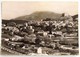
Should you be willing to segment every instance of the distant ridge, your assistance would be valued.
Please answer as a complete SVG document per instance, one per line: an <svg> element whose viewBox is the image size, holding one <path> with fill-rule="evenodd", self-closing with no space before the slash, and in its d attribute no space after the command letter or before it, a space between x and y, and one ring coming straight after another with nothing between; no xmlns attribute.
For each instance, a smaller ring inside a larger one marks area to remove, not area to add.
<svg viewBox="0 0 80 57"><path fill-rule="evenodd" d="M54 13L55 12L43 11L38 11L34 12L32 14L23 16L21 16L14 19L16 20L38 20L39 22L39 20L48 18L55 19L59 19L60 18L62 14Z"/></svg>
<svg viewBox="0 0 80 57"><path fill-rule="evenodd" d="M18 23L22 23L32 20L36 21L34 20L39 21L42 19L51 18L53 20L61 20L61 18L62 14L52 12L46 11L37 11L35 12L31 13L33 14L22 16L12 19L8 20L2 19L2 23L6 23L13 22ZM72 16L73 20L75 20L75 18L78 18L78 14L76 14ZM64 18L66 18L65 16Z"/></svg>

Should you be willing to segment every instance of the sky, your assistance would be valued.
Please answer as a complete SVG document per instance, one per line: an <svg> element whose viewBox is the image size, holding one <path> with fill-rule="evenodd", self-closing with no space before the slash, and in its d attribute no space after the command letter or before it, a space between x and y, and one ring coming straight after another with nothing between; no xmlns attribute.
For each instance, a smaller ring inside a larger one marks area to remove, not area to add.
<svg viewBox="0 0 80 57"><path fill-rule="evenodd" d="M11 1L13 2L7 1L9 2L2 2L2 12L1 10L2 14L2 19L10 19L15 18L21 16L28 15L36 11L48 11L58 13L66 13L72 15L78 14L78 2L66 1L68 2L62 1L63 2L59 1L30 1L32 2L28 1L23 2L25 1L21 2L23 1Z"/></svg>

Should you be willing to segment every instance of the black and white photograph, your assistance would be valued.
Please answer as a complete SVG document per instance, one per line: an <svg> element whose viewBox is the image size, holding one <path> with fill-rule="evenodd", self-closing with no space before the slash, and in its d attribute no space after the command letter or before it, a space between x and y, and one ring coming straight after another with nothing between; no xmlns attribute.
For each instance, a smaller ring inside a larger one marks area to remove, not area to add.
<svg viewBox="0 0 80 57"><path fill-rule="evenodd" d="M78 28L78 1L74 1L75 0L71 1L5 1L1 2L1 15L2 19L0 20L2 20L1 29L1 55L29 55L29 56L33 55L37 56L35 55L46 55L44 56L51 55L79 55L79 45Z"/></svg>

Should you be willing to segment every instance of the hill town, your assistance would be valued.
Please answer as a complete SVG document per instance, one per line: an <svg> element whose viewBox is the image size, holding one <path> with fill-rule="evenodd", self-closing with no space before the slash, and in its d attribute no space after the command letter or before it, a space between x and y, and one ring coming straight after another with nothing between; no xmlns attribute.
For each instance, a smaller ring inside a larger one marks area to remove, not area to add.
<svg viewBox="0 0 80 57"><path fill-rule="evenodd" d="M16 54L33 55L38 55L36 54L45 55L77 55L79 52L78 37L78 14L77 14L73 16L63 13L61 14L50 12L35 12L29 15L19 17L9 20L4 20L3 18L2 23L2 38L1 42L2 41L1 45L3 50L7 50L11 53Z"/></svg>

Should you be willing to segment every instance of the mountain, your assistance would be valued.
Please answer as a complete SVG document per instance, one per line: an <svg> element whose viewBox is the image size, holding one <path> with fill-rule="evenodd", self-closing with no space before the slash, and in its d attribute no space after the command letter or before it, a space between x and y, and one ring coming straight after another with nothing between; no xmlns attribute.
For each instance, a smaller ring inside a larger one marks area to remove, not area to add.
<svg viewBox="0 0 80 57"><path fill-rule="evenodd" d="M2 19L2 23L6 23L13 22L18 23L22 23L26 22L30 20L35 20L40 21L42 19L46 20L44 19L50 19L51 17L51 20L65 20L67 17L66 16L61 18L61 16L65 16L62 14L57 13L46 11L35 11L37 12L33 12L32 14L18 17L13 19L9 20ZM77 18L78 18L78 14L74 15L72 17L75 22L76 17Z"/></svg>
<svg viewBox="0 0 80 57"><path fill-rule="evenodd" d="M62 14L54 13L55 12L43 11L38 11L36 12L35 12L29 15L21 16L14 19L17 20L38 20L38 21L42 19L50 18L53 19L59 19L60 18Z"/></svg>

